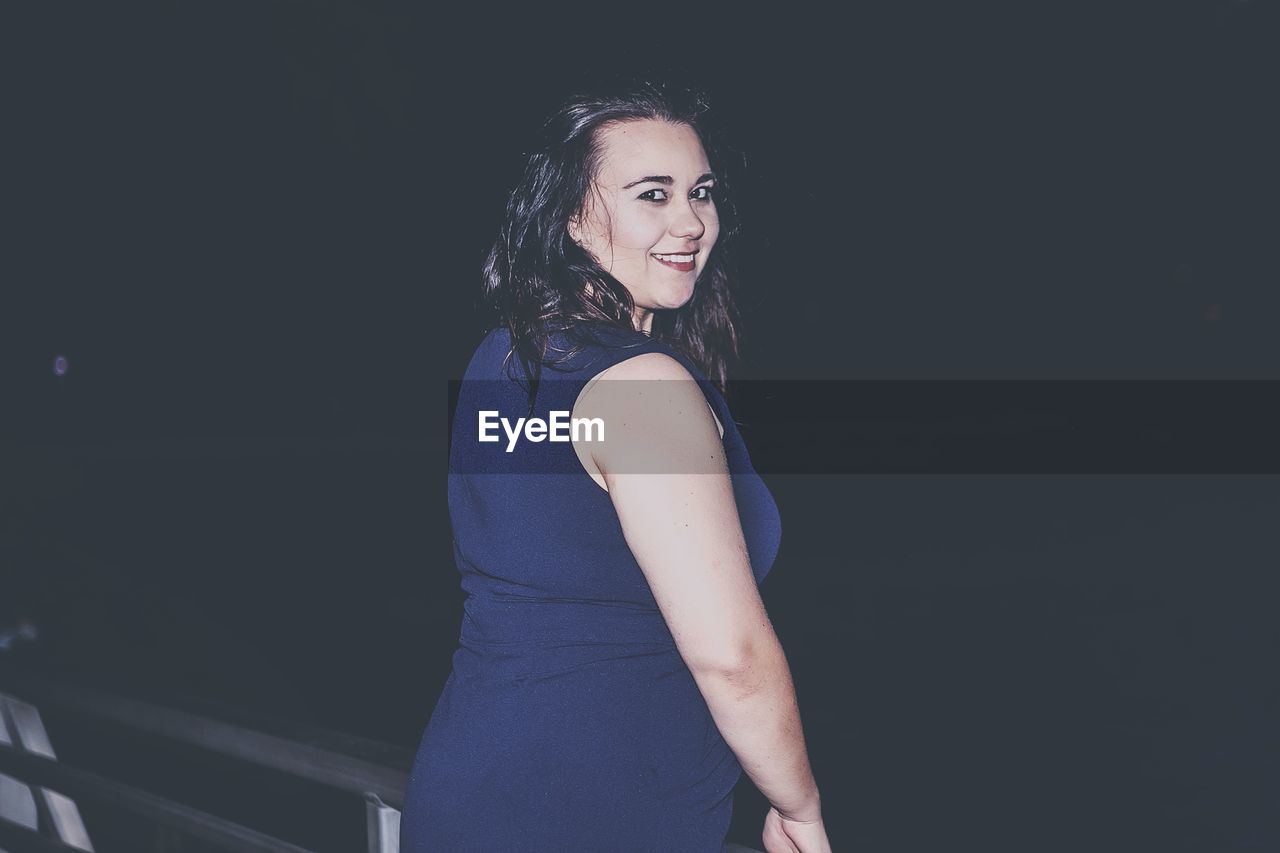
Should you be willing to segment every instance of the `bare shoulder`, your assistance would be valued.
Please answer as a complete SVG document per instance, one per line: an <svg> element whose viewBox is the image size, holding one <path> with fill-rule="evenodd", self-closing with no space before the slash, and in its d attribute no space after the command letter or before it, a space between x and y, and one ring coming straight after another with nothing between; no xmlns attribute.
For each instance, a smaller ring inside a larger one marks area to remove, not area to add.
<svg viewBox="0 0 1280 853"><path fill-rule="evenodd" d="M574 407L575 415L591 416L597 414L630 415L651 428L661 419L691 411L705 412L721 438L724 433L723 425L691 373L680 361L665 353L649 352L630 357L603 370L589 381L580 393ZM694 401L702 401L706 406L697 406Z"/></svg>
<svg viewBox="0 0 1280 853"><path fill-rule="evenodd" d="M636 355L614 364L597 375L593 380L694 380L692 374L676 359L664 353L652 352Z"/></svg>
<svg viewBox="0 0 1280 853"><path fill-rule="evenodd" d="M713 461L722 457L724 428L714 410L690 372L676 359L662 353L644 353L610 366L585 385L574 403L571 418L600 424L607 440L590 443L574 441L574 450L587 473L607 492L612 490L607 473L696 470L723 463Z"/></svg>

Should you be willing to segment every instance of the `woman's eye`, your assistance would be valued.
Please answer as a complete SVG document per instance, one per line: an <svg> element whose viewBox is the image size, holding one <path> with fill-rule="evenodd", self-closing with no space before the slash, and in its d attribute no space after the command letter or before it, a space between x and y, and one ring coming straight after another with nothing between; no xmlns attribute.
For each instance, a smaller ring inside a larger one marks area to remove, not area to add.
<svg viewBox="0 0 1280 853"><path fill-rule="evenodd" d="M666 190L656 188L651 190L643 192L638 198L651 201L666 201ZM658 198L652 196L656 193L661 193L664 197Z"/></svg>
<svg viewBox="0 0 1280 853"><path fill-rule="evenodd" d="M696 200L710 200L713 195L713 188L709 186L696 187L691 195Z"/></svg>

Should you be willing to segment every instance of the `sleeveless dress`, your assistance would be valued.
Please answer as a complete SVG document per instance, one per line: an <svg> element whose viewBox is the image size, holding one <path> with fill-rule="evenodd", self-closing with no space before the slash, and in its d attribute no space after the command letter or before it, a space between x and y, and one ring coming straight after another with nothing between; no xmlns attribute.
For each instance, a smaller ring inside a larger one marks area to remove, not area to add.
<svg viewBox="0 0 1280 853"><path fill-rule="evenodd" d="M503 429L498 443L479 442L479 411L495 410L512 423L529 414L526 388L511 377L521 376L506 328L489 332L474 353L460 387L450 451L448 493L455 559L467 597L453 668L423 735L406 789L400 827L400 850L415 853L721 853L732 813L732 792L742 772L679 653L649 586L626 542L610 497L582 467L570 443L520 439L510 453ZM696 378L724 428L723 445L756 584L765 579L778 551L781 529L777 505L755 470L723 396L683 353L641 332L601 329L600 338L558 369L544 367L532 416L548 419L550 411L570 411L585 382L617 362L642 353L663 352L679 361ZM553 347L568 348L564 336L552 336Z"/></svg>

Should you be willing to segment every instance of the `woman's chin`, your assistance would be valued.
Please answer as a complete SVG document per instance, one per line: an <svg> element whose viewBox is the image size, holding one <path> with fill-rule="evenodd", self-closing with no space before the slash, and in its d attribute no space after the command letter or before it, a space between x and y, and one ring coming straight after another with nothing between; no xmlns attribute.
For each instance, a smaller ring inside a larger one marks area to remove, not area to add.
<svg viewBox="0 0 1280 853"><path fill-rule="evenodd" d="M665 298L660 306L661 310L674 310L684 307L692 299L694 291L691 286L687 291L681 291L677 293L671 293Z"/></svg>

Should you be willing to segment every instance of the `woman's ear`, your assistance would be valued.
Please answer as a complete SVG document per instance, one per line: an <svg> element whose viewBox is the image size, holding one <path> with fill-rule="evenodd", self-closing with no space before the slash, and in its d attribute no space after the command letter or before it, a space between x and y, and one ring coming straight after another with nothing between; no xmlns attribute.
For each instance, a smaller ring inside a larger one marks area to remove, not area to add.
<svg viewBox="0 0 1280 853"><path fill-rule="evenodd" d="M593 220L596 201L589 194L578 210L570 216L567 226L567 232L570 238L581 248L585 249L595 227Z"/></svg>

